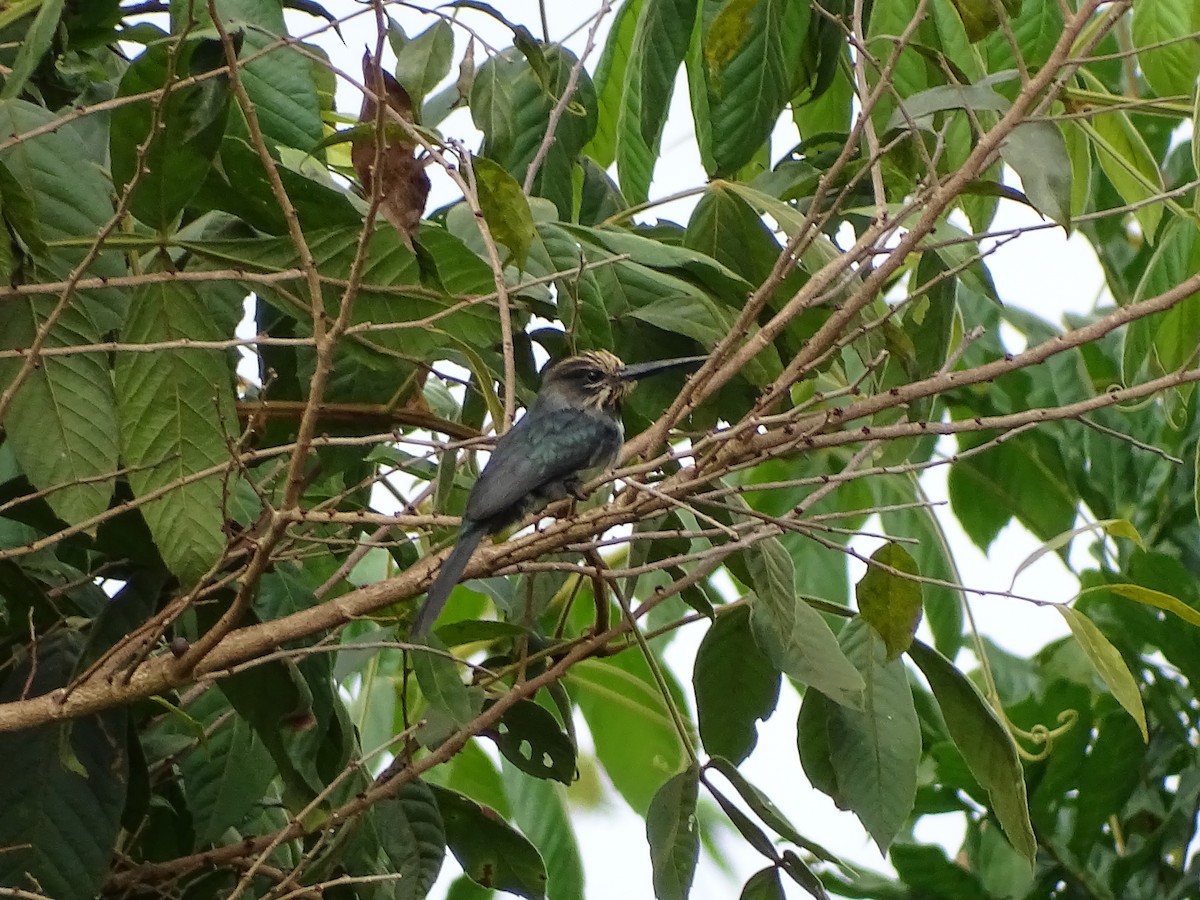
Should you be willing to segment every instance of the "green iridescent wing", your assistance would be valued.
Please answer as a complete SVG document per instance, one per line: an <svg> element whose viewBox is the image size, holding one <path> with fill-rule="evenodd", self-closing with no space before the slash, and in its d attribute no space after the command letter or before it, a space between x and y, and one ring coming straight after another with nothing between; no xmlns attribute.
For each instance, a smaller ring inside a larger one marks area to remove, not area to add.
<svg viewBox="0 0 1200 900"><path fill-rule="evenodd" d="M527 415L500 439L487 465L473 488L467 504L466 517L475 521L498 519L493 527L501 527L522 514L524 500L531 494L550 484L561 481L585 469L609 463L621 447L621 435L615 424L606 419L574 409L558 409Z"/></svg>

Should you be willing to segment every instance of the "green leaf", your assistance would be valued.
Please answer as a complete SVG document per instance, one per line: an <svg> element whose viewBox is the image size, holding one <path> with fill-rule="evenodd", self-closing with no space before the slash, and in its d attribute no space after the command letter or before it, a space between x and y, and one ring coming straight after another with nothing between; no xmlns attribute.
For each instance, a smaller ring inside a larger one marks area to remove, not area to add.
<svg viewBox="0 0 1200 900"><path fill-rule="evenodd" d="M523 700L510 707L497 724L493 733L487 735L494 739L502 755L521 771L536 778L553 779L569 786L576 778L576 752L569 736L564 733L553 714L533 701Z"/></svg>
<svg viewBox="0 0 1200 900"><path fill-rule="evenodd" d="M887 571L877 566L869 565L866 573L856 586L856 595L862 619L874 628L883 641L888 661L894 660L907 650L912 641L921 618L923 608L921 583L903 575L916 576L920 574L914 559L899 543L889 542L872 554L871 561L896 571Z"/></svg>
<svg viewBox="0 0 1200 900"><path fill-rule="evenodd" d="M195 583L219 558L225 549L225 505L231 476L227 470L182 483L209 468L226 466L230 457L229 443L238 428L230 372L223 351L181 348L118 355L115 370L116 395L121 419L121 457L131 469L128 478L135 495L140 498L164 488L165 494L142 505L141 510L165 564L186 584ZM206 292L207 300L189 283L172 281L145 285L137 291L121 340L131 344L229 339L240 310L224 306L225 299L215 292Z"/></svg>
<svg viewBox="0 0 1200 900"><path fill-rule="evenodd" d="M1154 0L1134 5L1129 35L1137 52L1138 67L1154 92L1160 97L1181 96L1190 97L1195 89L1196 80L1200 72L1200 45L1193 37L1200 29L1200 11L1191 0Z"/></svg>
<svg viewBox="0 0 1200 900"><path fill-rule="evenodd" d="M448 75L451 67L454 48L454 36L452 27L447 20L439 18L432 26L412 39L408 39L396 23L389 20L388 38L397 59L395 78L404 88L412 100L414 108L420 108L421 101Z"/></svg>
<svg viewBox="0 0 1200 900"><path fill-rule="evenodd" d="M15 394L4 421L5 437L28 480L39 490L51 490L46 499L59 517L72 525L102 513L110 503L118 461L116 401L105 355L96 352L43 357ZM12 298L0 303L0 348L28 348L56 305L57 298ZM100 343L101 335L78 298L62 314L43 345L49 349ZM0 359L0 385L7 388L21 369L23 358Z"/></svg>
<svg viewBox="0 0 1200 900"><path fill-rule="evenodd" d="M952 463L948 483L950 499L955 514L972 540L984 551L1014 514L1039 538L1046 540L1069 529L1074 523L1077 501L1073 495L1058 447L1042 434L1025 434ZM960 448L971 448L976 438L960 436Z"/></svg>
<svg viewBox="0 0 1200 900"><path fill-rule="evenodd" d="M768 867L754 874L745 884L739 896L740 900L786 900L786 898L777 868L773 867Z"/></svg>
<svg viewBox="0 0 1200 900"><path fill-rule="evenodd" d="M15 99L24 89L34 71L52 45L55 34L59 26L66 0L41 0L33 20L19 42L16 57L6 75L0 95L0 100Z"/></svg>
<svg viewBox="0 0 1200 900"><path fill-rule="evenodd" d="M708 174L722 177L734 174L751 159L758 148L766 141L781 112L795 93L795 61L802 55L809 25L810 5L806 0L729 0L705 28L702 49L713 167Z"/></svg>
<svg viewBox="0 0 1200 900"><path fill-rule="evenodd" d="M148 99L119 105L112 111L109 131L112 175L118 191L137 178L129 208L139 220L160 231L166 231L201 187L221 145L228 117L229 95L227 76L222 75L180 88L173 88L174 83L189 74L189 60L221 52L219 41L191 41L181 46L164 43L151 47L134 60L121 79L117 97L131 97L172 88L159 103L157 124L155 102ZM139 168L139 158L148 139L150 143ZM218 63L224 65L223 54Z"/></svg>
<svg viewBox="0 0 1200 900"><path fill-rule="evenodd" d="M242 81L257 114L268 148L280 145L310 152L324 136L315 69L324 64L310 59L296 47L285 22L282 5L276 0L217 0L217 8L229 31L244 30L245 36L241 57L249 60L241 67ZM179 16L195 16L198 28L211 24L206 4L172 4L172 31L179 33Z"/></svg>
<svg viewBox="0 0 1200 900"><path fill-rule="evenodd" d="M751 627L756 641L773 665L789 677L817 689L838 703L857 709L862 701L864 683L861 674L846 657L829 627L819 613L802 598L796 595L794 564L779 540L771 538L760 542L743 552L755 591L751 604Z"/></svg>
<svg viewBox="0 0 1200 900"><path fill-rule="evenodd" d="M586 720L595 744L596 755L618 791L635 811L644 815L654 794L667 778L684 767L687 758L680 737L644 659L639 655L626 653L609 659L586 660L575 667L568 678L568 686ZM677 685L672 686L678 708L686 708Z"/></svg>
<svg viewBox="0 0 1200 900"><path fill-rule="evenodd" d="M1064 618L1073 634L1099 675L1115 698L1137 723L1144 741L1148 743L1146 716L1138 684L1121 654L1088 617L1077 609L1060 604L1055 607Z"/></svg>
<svg viewBox="0 0 1200 900"><path fill-rule="evenodd" d="M624 85L616 127L615 157L622 191L636 203L647 199L655 162L660 156L661 140L679 66L687 50L698 8L694 0L644 0L639 5L636 25L624 65Z"/></svg>
<svg viewBox="0 0 1200 900"><path fill-rule="evenodd" d="M700 841L696 813L699 779L699 771L693 766L668 780L656 794L650 804L646 818L646 832L650 849L655 897L659 900L685 900L690 892L699 855Z"/></svg>
<svg viewBox="0 0 1200 900"><path fill-rule="evenodd" d="M746 606L723 611L706 633L696 654L693 681L701 740L708 753L740 763L751 753L757 742L757 722L769 718L778 703L781 676L755 644L750 625L750 612Z"/></svg>
<svg viewBox="0 0 1200 900"><path fill-rule="evenodd" d="M1033 860L1037 847L1030 819L1023 771L1014 741L996 714L972 683L945 658L919 640L914 640L908 654L921 670L933 691L951 737L979 784L988 792L993 812L1013 847L1027 860Z"/></svg>
<svg viewBox="0 0 1200 900"><path fill-rule="evenodd" d="M201 722L205 735L202 747L183 756L179 763L195 830L195 849L199 850L217 844L227 829L240 826L256 806L262 803L268 787L277 773L270 754L246 719L233 712L220 691L209 690L188 708L189 713Z"/></svg>
<svg viewBox="0 0 1200 900"><path fill-rule="evenodd" d="M884 853L912 811L917 788L917 769L921 755L921 735L906 671L901 659L886 660L884 644L863 621L849 622L840 635L843 649L862 674L866 684L861 711L835 706L827 725L830 755L838 788L836 803L853 811Z"/></svg>
<svg viewBox="0 0 1200 900"><path fill-rule="evenodd" d="M618 122L623 108L623 97L629 85L627 76L634 38L644 0L629 0L619 6L612 20L605 43L593 75L597 99L597 123L595 133L583 149L583 153L592 159L603 169L607 169L615 160Z"/></svg>
<svg viewBox="0 0 1200 900"><path fill-rule="evenodd" d="M1087 589L1080 594L1081 597L1097 591L1106 591L1131 600L1172 613L1192 625L1200 626L1200 612L1172 595L1135 584L1110 584Z"/></svg>
<svg viewBox="0 0 1200 900"><path fill-rule="evenodd" d="M566 87L576 60L574 55L560 46L546 47L545 56L551 78L549 89L541 80L525 55L514 47L492 57L478 69L471 92L470 107L473 121L485 135L481 154L494 160L522 183L546 133L552 109ZM576 158L596 129L596 98L591 79L584 70L578 77L573 94L556 128L553 140L535 179L532 192L553 202L563 220L571 220L574 206L573 174Z"/></svg>
<svg viewBox="0 0 1200 900"><path fill-rule="evenodd" d="M1008 135L1001 146L1001 158L1021 176L1022 184L1029 201L1043 214L1069 230L1071 223L1072 199L1072 164L1063 134L1056 123L1047 121L1022 123Z"/></svg>
<svg viewBox="0 0 1200 900"><path fill-rule="evenodd" d="M116 709L106 713L0 734L0 753L14 775L0 780L0 847L0 884L36 890L36 895L63 900L91 900L98 894L109 871L125 803L129 772L126 709ZM10 671L0 690L0 702L10 704L64 687L71 678L82 643L74 631L62 631L33 645L32 655Z"/></svg>
<svg viewBox="0 0 1200 900"><path fill-rule="evenodd" d="M541 900L546 894L547 874L542 860L532 843L509 825L465 796L443 788L430 785L440 810L447 844L467 875L479 885L499 891L505 891L530 900Z"/></svg>
<svg viewBox="0 0 1200 900"><path fill-rule="evenodd" d="M729 760L718 757L714 757L706 764L706 768L719 772L732 784L748 807L757 815L760 820L784 839L806 850L818 859L844 868L845 864L835 855L821 845L801 835L791 823L765 794L749 782L737 767Z"/></svg>
<svg viewBox="0 0 1200 900"><path fill-rule="evenodd" d="M473 160L480 209L494 238L505 245L512 253L519 269L524 269L535 232L534 222L527 198L516 180L497 163L485 157L480 157Z"/></svg>
<svg viewBox="0 0 1200 900"><path fill-rule="evenodd" d="M477 716L482 706L482 696L478 688L469 689L462 681L460 665L434 633L424 639L428 649L413 649L412 663L417 682L430 707L443 715L454 730L466 726ZM428 739L429 744L440 743L439 735Z"/></svg>
<svg viewBox="0 0 1200 900"><path fill-rule="evenodd" d="M583 864L568 809L564 790L551 782L526 777L506 761L502 773L503 783L513 809L512 818L537 849L546 866L549 893L551 897L585 897Z"/></svg>
<svg viewBox="0 0 1200 900"><path fill-rule="evenodd" d="M1153 243L1163 212L1163 203L1155 200L1164 190L1161 173L1154 155L1126 112L1117 110L1096 114L1090 122L1080 122L1080 126L1088 136L1094 147L1102 170L1125 203L1137 206L1134 215L1147 241ZM1103 85L1083 69L1079 72L1091 90L1103 91Z"/></svg>
<svg viewBox="0 0 1200 900"><path fill-rule="evenodd" d="M444 860L446 841L438 800L432 788L417 779L402 786L397 796L379 801L370 809L371 819L387 862L386 873L400 876L397 884L396 900L422 900L436 881Z"/></svg>

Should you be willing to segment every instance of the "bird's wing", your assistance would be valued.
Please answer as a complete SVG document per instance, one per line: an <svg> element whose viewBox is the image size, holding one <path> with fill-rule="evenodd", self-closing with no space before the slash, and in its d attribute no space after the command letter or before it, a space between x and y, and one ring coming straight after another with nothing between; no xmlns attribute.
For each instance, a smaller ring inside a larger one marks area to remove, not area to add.
<svg viewBox="0 0 1200 900"><path fill-rule="evenodd" d="M521 514L521 509L513 509L532 492L584 469L606 462L620 445L620 435L614 423L574 409L560 409L528 415L502 437L471 492L466 509L466 517L476 521Z"/></svg>

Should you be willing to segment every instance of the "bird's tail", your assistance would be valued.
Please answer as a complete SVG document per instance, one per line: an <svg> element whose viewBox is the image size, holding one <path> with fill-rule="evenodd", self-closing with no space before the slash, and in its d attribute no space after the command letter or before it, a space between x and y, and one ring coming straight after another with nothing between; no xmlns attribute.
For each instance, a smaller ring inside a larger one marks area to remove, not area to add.
<svg viewBox="0 0 1200 900"><path fill-rule="evenodd" d="M485 524L473 521L463 524L454 547L443 563L436 578L432 584L412 626L411 635L414 639L427 634L443 608L449 595L460 579L470 558L486 533Z"/></svg>

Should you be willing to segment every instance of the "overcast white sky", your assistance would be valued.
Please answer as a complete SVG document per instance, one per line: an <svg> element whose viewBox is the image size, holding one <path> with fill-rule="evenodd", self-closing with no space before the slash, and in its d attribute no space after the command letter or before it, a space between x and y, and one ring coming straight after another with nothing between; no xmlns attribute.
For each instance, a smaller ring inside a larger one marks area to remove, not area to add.
<svg viewBox="0 0 1200 900"><path fill-rule="evenodd" d="M837 810L829 799L808 787L795 754L795 723L800 699L786 687L776 713L761 729L758 748L743 769L752 781L764 787L800 830L851 859L883 870L886 864L853 815ZM1057 321L1065 311L1090 311L1103 287L1103 275L1087 243L1081 237L1066 238L1061 229L1045 229L1009 243L989 258L989 266L1003 300ZM575 813L590 898L649 897L650 869L643 823L614 793L601 810ZM1019 563L1041 544L1016 524L1004 530L985 557L967 539L945 507L940 514L961 571L971 587L1006 590ZM1055 611L995 597L972 600L977 623L990 638L1015 653L1029 654L1067 631ZM663 138L665 162L658 167L650 196L666 196L705 181L691 134L685 82L677 84L675 114ZM361 13L342 27L345 47L331 34L318 39L342 69L357 76L363 47L376 45L372 15L352 0L326 0L325 7L336 15ZM745 879L765 863L738 838L727 843L734 879L703 859L693 894L698 900L722 900L736 895ZM1076 581L1054 555L1047 555L1021 574L1018 591L1053 603L1070 601L1077 589ZM690 665L704 628L697 625L677 637L668 654L680 681L690 690ZM546 3L552 39L575 30L594 3ZM951 816L923 824L919 837L944 843L951 854L957 851L962 828ZM540 34L538 6L534 0L510 0L495 4L512 20ZM442 133L477 148L480 137L466 112L458 111L441 126ZM1042 221L1026 207L1002 200L996 228L1037 225ZM462 15L496 47L512 43L507 31L484 15L464 9ZM389 4L389 11L412 36L434 21L410 9ZM428 205L431 210L458 197L450 181L431 170L435 186ZM933 500L946 500L944 467L929 472L922 480ZM685 223L693 200L653 209L649 218L664 217ZM337 98L340 111L357 112L360 97L344 85ZM318 28L321 21L289 12L295 34ZM779 154L798 142L787 123L773 145ZM457 865L449 858L436 897L457 873ZM456 64L467 44L461 33L456 34ZM583 48L582 32L568 43L577 53ZM860 546L870 553L879 541L863 540ZM862 577L862 566L852 566L852 578ZM788 896L808 896L792 885Z"/></svg>

